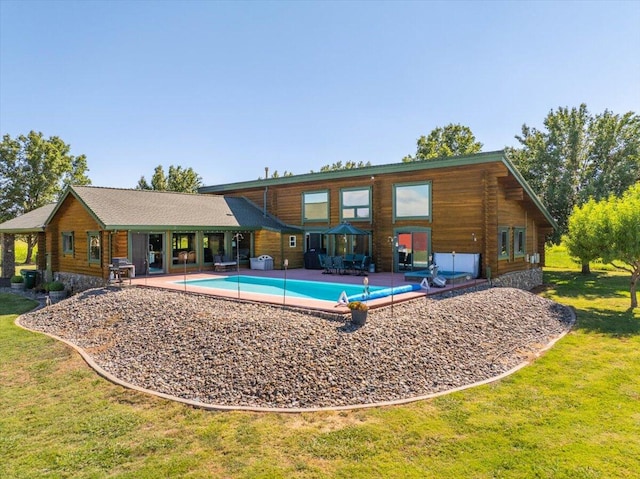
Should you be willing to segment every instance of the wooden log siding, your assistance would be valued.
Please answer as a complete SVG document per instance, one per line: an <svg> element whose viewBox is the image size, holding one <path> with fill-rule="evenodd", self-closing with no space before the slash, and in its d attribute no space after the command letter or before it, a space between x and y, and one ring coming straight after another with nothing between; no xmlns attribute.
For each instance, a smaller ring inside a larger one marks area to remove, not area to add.
<svg viewBox="0 0 640 479"><path fill-rule="evenodd" d="M266 230L261 230L256 232L254 236L255 257L266 254L273 258L274 265L274 269L283 269L284 258L289 260L289 268L300 268L304 267L303 247L303 234L283 233ZM289 244L289 236L296 236L296 248L291 248Z"/></svg>
<svg viewBox="0 0 640 479"><path fill-rule="evenodd" d="M38 252L36 256L36 269L42 271L46 270L46 253L47 249L46 240L46 236L45 232L37 232L37 244Z"/></svg>
<svg viewBox="0 0 640 479"><path fill-rule="evenodd" d="M110 233L111 239L111 255L107 259L107 264L111 262L111 258L116 257L128 257L128 236L129 236L127 231L116 231Z"/></svg>
<svg viewBox="0 0 640 479"><path fill-rule="evenodd" d="M84 208L71 194L65 200L58 210L55 216L47 228L47 251L51 256L52 270L104 278L108 278L108 270L105 266L105 253L108 243L101 244L103 261L99 263L90 263L88 252L89 248L88 233L100 231L100 226L87 212ZM64 254L62 250L63 246L61 236L63 232L72 232L74 237L73 254ZM103 241L105 236L101 235Z"/></svg>
<svg viewBox="0 0 640 479"><path fill-rule="evenodd" d="M360 177L340 178L269 186L266 195L267 211L286 223L306 228L326 228L340 223L340 191L345 188L373 187L371 221L352 221L356 226L373 231L372 252L377 271L391 271L392 252L388 238L401 228L431 228L431 252L482 253L482 276L486 275L486 266L491 267L493 277L509 272L529 268L524 258L513 258L513 228L526 227L526 253L543 253L544 235L551 229L542 229L539 224L547 224L546 220L502 162L494 162L453 167L378 174L372 182L370 173ZM431 218L427 220L393 220L393 189L395 184L431 181ZM327 221L305 222L302 217L302 193L313 191L329 191L330 214ZM498 260L498 227L510 227L511 260ZM266 191L261 186L223 193L229 196L245 196L263 209ZM276 266L283 259L273 255ZM287 241L288 235L282 234L282 242ZM294 267L290 256L290 267Z"/></svg>

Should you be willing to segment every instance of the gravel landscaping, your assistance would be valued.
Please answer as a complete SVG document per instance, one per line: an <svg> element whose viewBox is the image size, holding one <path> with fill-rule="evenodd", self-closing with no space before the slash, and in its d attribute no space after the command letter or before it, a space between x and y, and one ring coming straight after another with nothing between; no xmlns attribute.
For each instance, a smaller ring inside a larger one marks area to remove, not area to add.
<svg viewBox="0 0 640 479"><path fill-rule="evenodd" d="M466 385L496 376L531 358L549 342L570 328L572 316L568 308L525 291L508 288L494 288L442 300L420 299L370 311L365 326L352 326L345 316L343 321L327 319L311 313L262 304L240 302L200 295L143 288L90 290L58 303L22 316L19 322L27 328L56 335L84 349L101 368L120 379L144 388L203 403L232 406L303 408L358 405L415 397Z"/></svg>

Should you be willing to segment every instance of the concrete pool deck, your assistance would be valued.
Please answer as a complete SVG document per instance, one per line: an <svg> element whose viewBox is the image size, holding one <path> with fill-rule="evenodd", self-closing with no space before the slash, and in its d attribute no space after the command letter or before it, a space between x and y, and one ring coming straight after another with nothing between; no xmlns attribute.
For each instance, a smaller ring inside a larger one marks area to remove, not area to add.
<svg viewBox="0 0 640 479"><path fill-rule="evenodd" d="M284 296L277 296L257 293L245 292L240 286L240 291L216 289L188 284L178 284L186 277L187 281L225 277L235 277L238 271L226 272L202 271L183 274L158 275L140 276L132 279L131 284L135 285L167 289L249 301L296 307L340 314L346 314L350 312L346 306L338 304L338 298L334 301L316 300ZM395 287L415 284L415 281L405 281L402 273L370 273L366 276L331 274L323 274L321 270L312 270L302 268L286 270L286 280L298 280L363 285L363 278L368 277L370 286ZM484 278L457 283L455 285L447 284L444 288L431 287L429 291L421 290L389 296L368 301L369 308L373 309L414 299L443 294L453 290L466 289L483 286L488 282ZM240 267L239 275L284 279L285 275L285 270L255 270Z"/></svg>

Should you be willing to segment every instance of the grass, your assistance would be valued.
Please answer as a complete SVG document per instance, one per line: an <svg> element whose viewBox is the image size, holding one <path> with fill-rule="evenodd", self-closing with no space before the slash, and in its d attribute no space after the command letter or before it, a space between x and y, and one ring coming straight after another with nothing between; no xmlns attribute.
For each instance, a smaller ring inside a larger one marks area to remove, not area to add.
<svg viewBox="0 0 640 479"><path fill-rule="evenodd" d="M20 240L16 240L14 245L15 251L15 274L20 274L20 270L32 270L36 268L35 261L37 251L37 247L38 246L34 247L32 259L35 262L31 264L24 264L26 260L27 252L27 243ZM2 249L0 246L0 264L2 261Z"/></svg>
<svg viewBox="0 0 640 479"><path fill-rule="evenodd" d="M44 336L22 330L13 325L14 318L34 305L27 300L0 294L0 430L0 478L154 478L158 477L329 478L628 478L637 477L640 462L640 311L629 311L628 277L617 273L600 271L590 277L580 275L576 266L573 270L553 268L545 272L546 296L576 308L578 320L575 329L532 365L497 383L410 405L357 411L296 414L266 414L202 411L123 389L100 378L68 347Z"/></svg>

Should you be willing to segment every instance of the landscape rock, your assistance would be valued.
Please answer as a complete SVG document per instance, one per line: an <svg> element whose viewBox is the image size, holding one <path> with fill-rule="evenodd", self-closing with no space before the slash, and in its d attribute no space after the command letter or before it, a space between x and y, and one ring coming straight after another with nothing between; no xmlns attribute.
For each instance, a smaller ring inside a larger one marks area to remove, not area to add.
<svg viewBox="0 0 640 479"><path fill-rule="evenodd" d="M369 311L366 325L356 328L344 315L344 321L333 321L313 313L264 304L245 302L179 292L144 288L98 288L81 293L61 302L22 316L21 323L26 327L58 336L82 348L106 371L123 380L141 387L187 399L216 405L293 408L344 406L410 398L466 385L498 375L529 359L553 339L569 329L572 316L568 308L525 291L508 288L493 288L441 300L419 299Z"/></svg>

